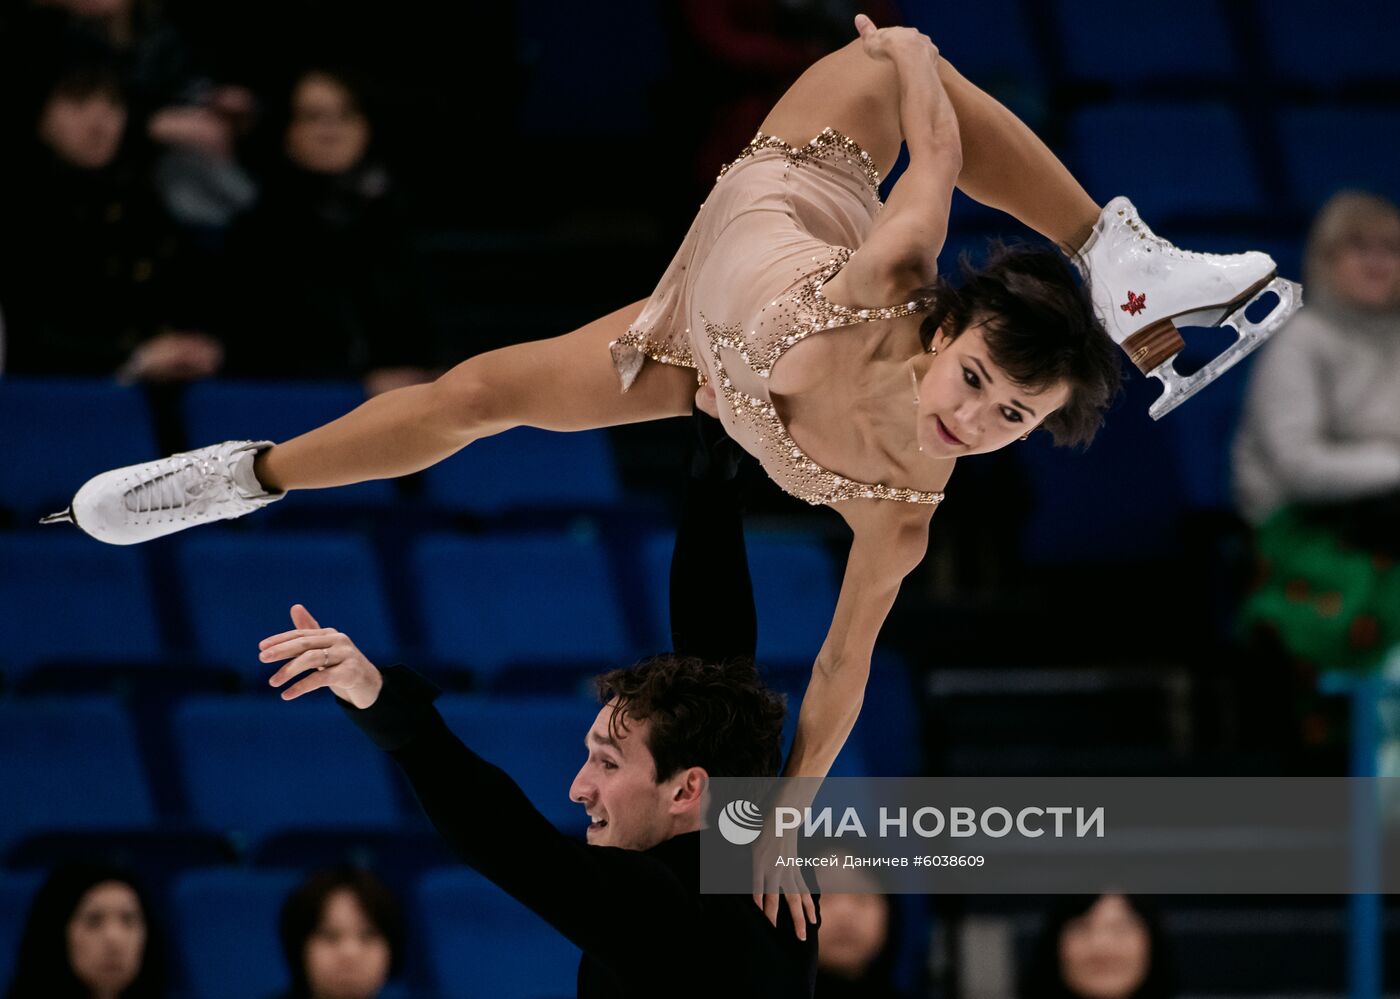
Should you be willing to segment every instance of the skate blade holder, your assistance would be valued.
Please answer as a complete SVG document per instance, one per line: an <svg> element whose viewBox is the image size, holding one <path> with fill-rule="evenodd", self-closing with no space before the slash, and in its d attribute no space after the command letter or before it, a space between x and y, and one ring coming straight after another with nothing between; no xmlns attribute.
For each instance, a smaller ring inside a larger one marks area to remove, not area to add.
<svg viewBox="0 0 1400 999"><path fill-rule="evenodd" d="M1146 373L1160 380L1165 390L1149 407L1149 414L1155 421L1187 401L1259 347L1302 306L1302 286L1296 282L1276 277L1257 291L1251 298L1225 317L1214 321L1211 325L1228 326L1237 332L1236 340L1212 360L1188 377L1179 374L1173 364L1174 355ZM1249 307L1271 292L1278 297L1278 302L1269 313L1257 322L1245 315ZM1185 326L1209 317L1207 313L1197 312L1173 318L1176 325Z"/></svg>

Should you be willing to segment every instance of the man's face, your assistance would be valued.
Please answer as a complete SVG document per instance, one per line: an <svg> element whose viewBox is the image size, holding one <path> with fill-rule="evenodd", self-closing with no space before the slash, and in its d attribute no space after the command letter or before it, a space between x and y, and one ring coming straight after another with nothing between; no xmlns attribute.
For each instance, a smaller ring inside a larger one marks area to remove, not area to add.
<svg viewBox="0 0 1400 999"><path fill-rule="evenodd" d="M676 834L676 818L671 807L675 781L657 783L655 761L648 744L649 722L626 717L610 731L610 724L617 704L615 700L603 706L585 738L587 759L571 785L570 799L584 805L591 820L586 836L589 845L645 850Z"/></svg>

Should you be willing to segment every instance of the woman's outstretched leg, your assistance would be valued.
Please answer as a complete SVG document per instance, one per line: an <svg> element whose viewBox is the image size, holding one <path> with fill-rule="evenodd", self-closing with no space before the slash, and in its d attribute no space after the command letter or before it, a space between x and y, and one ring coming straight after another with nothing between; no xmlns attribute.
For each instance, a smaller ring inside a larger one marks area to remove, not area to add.
<svg viewBox="0 0 1400 999"><path fill-rule="evenodd" d="M692 370L648 363L626 394L621 391L607 345L626 331L645 303L640 301L563 336L506 347L467 359L434 382L383 393L335 421L258 454L255 468L258 480L270 491L330 487L411 474L441 461L473 441L520 425L566 432L684 415L690 410L696 381Z"/></svg>
<svg viewBox="0 0 1400 999"><path fill-rule="evenodd" d="M94 537L112 544L138 543L204 523L238 517L273 502L289 489L328 487L407 474L426 468L481 438L520 425L563 431L580 430L683 415L692 409L696 377L690 369L660 364L646 364L623 393L608 344L624 333L642 310L639 302L562 337L509 347L467 360L430 385L410 387L378 396L340 419L280 445L249 441L232 441L100 474L80 488L68 510L44 519L47 524L69 520Z"/></svg>
<svg viewBox="0 0 1400 999"><path fill-rule="evenodd" d="M962 76L943 56L938 59L939 74L957 117L962 142L963 164L956 186L974 200L1005 212L1067 250L1076 251L1086 242L1102 210L1043 141L1010 110Z"/></svg>
<svg viewBox="0 0 1400 999"><path fill-rule="evenodd" d="M1002 210L1059 245L1074 250L1083 245L1100 214L1100 208L1043 141L1008 109L964 78L940 52L938 62L940 78L958 119L963 159L957 186L977 201ZM899 118L900 80L889 62L870 59L858 40L817 62L794 83L765 120L761 130L795 144L804 143L829 125L852 138L872 156L882 175L893 166L903 140Z"/></svg>

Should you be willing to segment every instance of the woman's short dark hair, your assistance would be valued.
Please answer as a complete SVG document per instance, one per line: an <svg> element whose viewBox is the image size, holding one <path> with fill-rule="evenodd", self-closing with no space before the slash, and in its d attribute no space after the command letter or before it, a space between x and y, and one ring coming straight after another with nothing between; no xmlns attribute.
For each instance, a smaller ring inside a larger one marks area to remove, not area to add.
<svg viewBox="0 0 1400 999"><path fill-rule="evenodd" d="M361 868L346 865L315 872L289 895L282 907L279 926L281 942L291 981L290 995L294 997L310 996L305 959L306 945L321 924L328 899L338 891L348 891L353 895L370 923L389 944L391 959L391 976L401 967L404 935L400 908L391 891L373 874Z"/></svg>
<svg viewBox="0 0 1400 999"><path fill-rule="evenodd" d="M86 999L90 991L76 977L69 958L67 929L84 896L95 887L106 882L117 882L127 886L136 894L146 927L145 944L136 977L122 993L123 999L156 999L166 994L164 941L155 924L148 896L131 874L123 869L103 864L71 863L54 868L36 893L30 907L17 954L17 963L6 997L10 999Z"/></svg>
<svg viewBox="0 0 1400 999"><path fill-rule="evenodd" d="M614 730L629 718L650 722L648 745L655 760L658 783L686 767L703 767L712 778L771 777L780 769L785 698L765 685L752 662L744 658L715 663L667 654L653 657L629 668L614 670L595 678L599 700L604 704L616 698L620 704L609 721Z"/></svg>
<svg viewBox="0 0 1400 999"><path fill-rule="evenodd" d="M1048 247L992 242L984 266L976 267L964 252L956 282L942 278L920 294L934 296L935 304L922 323L921 336L926 349L941 325L946 337L954 338L972 325L980 325L993 362L1021 386L1037 389L1063 380L1071 386L1068 401L1043 422L1057 445L1088 445L1103 422L1103 415L1122 384L1119 351L1096 316L1088 290L1080 284L1063 255Z"/></svg>
<svg viewBox="0 0 1400 999"><path fill-rule="evenodd" d="M1057 898L1049 908L1025 974L1021 978L1018 991L1019 999L1083 999L1068 987L1064 980L1060 957L1060 940L1067 924L1085 914L1106 895L1065 896ZM1177 992L1176 971L1170 948L1156 910L1141 896L1121 895L1128 906L1142 922L1148 935L1148 966L1143 981L1128 999L1171 999Z"/></svg>

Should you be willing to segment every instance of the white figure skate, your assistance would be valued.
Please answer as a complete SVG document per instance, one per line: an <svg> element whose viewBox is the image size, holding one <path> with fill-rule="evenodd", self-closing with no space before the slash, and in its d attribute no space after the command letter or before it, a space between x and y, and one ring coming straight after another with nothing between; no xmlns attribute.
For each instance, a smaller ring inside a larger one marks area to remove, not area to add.
<svg viewBox="0 0 1400 999"><path fill-rule="evenodd" d="M1096 311L1110 334L1140 371L1163 382L1164 392L1148 410L1154 420L1175 409L1258 347L1302 306L1302 290L1299 284L1278 277L1274 260L1260 251L1226 255L1186 252L1154 234L1141 220L1129 199L1120 196L1109 202L1085 245L1079 251L1074 262L1088 281ZM1235 342L1190 377L1179 374L1171 361L1185 345L1177 326L1218 326L1230 326L1238 333ZM1269 291L1280 299L1269 314L1256 322L1245 316L1248 307Z"/></svg>
<svg viewBox="0 0 1400 999"><path fill-rule="evenodd" d="M270 441L231 441L149 462L116 469L93 477L78 490L67 510L44 517L41 523L71 522L94 538L111 544L128 545L150 540L200 524L235 518L271 503L285 494L265 492L252 472L253 459L258 452L272 446Z"/></svg>

